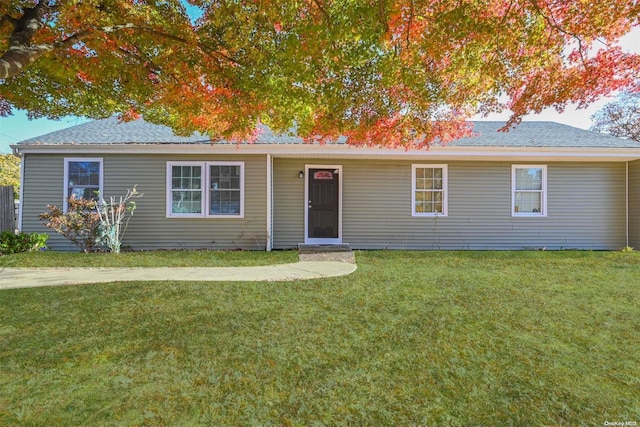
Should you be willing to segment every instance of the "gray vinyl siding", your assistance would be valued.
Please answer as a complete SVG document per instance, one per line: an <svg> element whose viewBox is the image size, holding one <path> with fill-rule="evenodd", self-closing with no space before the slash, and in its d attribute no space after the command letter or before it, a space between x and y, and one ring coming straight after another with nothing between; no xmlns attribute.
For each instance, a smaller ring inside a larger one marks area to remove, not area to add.
<svg viewBox="0 0 640 427"><path fill-rule="evenodd" d="M276 159L274 163L274 248L291 248L304 241L304 180L298 179L298 171L304 170L305 164L343 164L343 241L358 249L618 249L624 246L626 233L625 204L625 163L548 163L547 218L515 218L511 216L511 162L432 162L448 164L448 217L411 217L411 161L403 161Z"/></svg>
<svg viewBox="0 0 640 427"><path fill-rule="evenodd" d="M24 174L21 200L22 216L21 231L29 233L34 232L50 234L46 245L52 248L62 248L66 246L66 240L50 229L43 227L38 215L47 211L48 204L62 206L63 198L63 180L64 168L63 157L52 155L24 155L21 161Z"/></svg>
<svg viewBox="0 0 640 427"><path fill-rule="evenodd" d="M629 162L629 245L636 249L640 249L640 161Z"/></svg>
<svg viewBox="0 0 640 427"><path fill-rule="evenodd" d="M264 250L266 242L266 156L234 156L140 155L129 154L125 155L93 155L85 157L102 157L104 168L104 196L120 196L135 185L144 196L137 200L137 208L122 243L136 250L147 249L241 249ZM245 184L244 193L244 218L166 218L166 165L168 161L217 161L244 161ZM46 204L62 205L63 199L63 170L65 157L83 157L72 155L51 155L29 154L24 158L25 174L23 205L23 230L27 232L47 232L50 236L48 246L54 250L77 250L74 246L52 230L42 226L37 216L46 210Z"/></svg>
<svg viewBox="0 0 640 427"><path fill-rule="evenodd" d="M304 180L297 177L307 164L342 165L343 201L343 241L358 249L574 249L621 249L626 243L625 163L547 163L548 181L547 218L512 218L511 213L511 162L433 162L448 164L448 217L411 217L411 161L389 160L273 159L273 244L275 249L293 248L304 239ZM123 242L134 249L189 248L234 249L265 249L267 229L267 202L266 157L245 155L218 156L128 155L86 156L103 158L105 195L120 195L136 184L144 196L136 202L138 207ZM166 218L166 162L171 161L216 161L245 161L244 218ZM82 156L28 154L24 156L23 232L47 232L50 236L49 247L55 250L77 250L74 246L51 230L42 226L37 216L46 210L46 204L62 204L64 158ZM640 247L640 161L630 163L630 245Z"/></svg>
<svg viewBox="0 0 640 427"><path fill-rule="evenodd" d="M273 249L288 249L297 247L298 243L304 243L304 210L306 205L304 200L305 188L305 179L299 179L299 172L305 170L305 163L321 164L321 161L302 161L298 159L285 159L275 158L273 162Z"/></svg>

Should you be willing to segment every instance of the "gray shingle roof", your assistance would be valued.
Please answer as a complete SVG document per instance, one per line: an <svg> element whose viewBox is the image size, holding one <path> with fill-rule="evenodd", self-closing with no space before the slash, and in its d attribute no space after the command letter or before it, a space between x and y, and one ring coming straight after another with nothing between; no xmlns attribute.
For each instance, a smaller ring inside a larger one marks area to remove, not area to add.
<svg viewBox="0 0 640 427"><path fill-rule="evenodd" d="M475 121L474 126L474 132L479 135L469 138L464 138L449 143L450 146L499 147L513 147L584 148L640 148L640 143L631 140L627 140L554 122L544 121L526 121L506 132L497 131L505 124L503 122Z"/></svg>
<svg viewBox="0 0 640 427"><path fill-rule="evenodd" d="M188 137L176 136L170 128L166 126L157 125L141 120L126 122L120 122L115 116L110 118L92 121L22 141L17 144L121 144L132 143L136 144L167 143L200 143L209 142L209 137L201 135L195 135Z"/></svg>
<svg viewBox="0 0 640 427"><path fill-rule="evenodd" d="M526 148L534 147L551 148L640 148L640 144L634 141L622 139L553 122L524 122L507 132L498 132L505 122L478 121L474 123L474 136L450 142L447 146L456 147L503 147ZM150 123L140 120L129 122L119 122L116 117L89 122L23 141L17 144L190 144L210 144L210 140L206 135L196 134L188 137L176 136L169 127ZM300 144L304 141L296 136L276 135L265 127L255 143L262 144Z"/></svg>

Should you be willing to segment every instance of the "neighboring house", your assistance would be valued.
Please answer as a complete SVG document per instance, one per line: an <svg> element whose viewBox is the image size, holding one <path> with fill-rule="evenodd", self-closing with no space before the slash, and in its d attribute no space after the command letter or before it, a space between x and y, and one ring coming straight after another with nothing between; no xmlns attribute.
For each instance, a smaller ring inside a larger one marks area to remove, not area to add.
<svg viewBox="0 0 640 427"><path fill-rule="evenodd" d="M254 144L212 143L203 136L177 137L168 128L139 121L124 123L106 118L18 143L13 149L23 157L19 227L26 232L50 232L49 246L55 250L75 249L64 239L42 226L38 216L50 204L62 205L70 194L88 197L95 191L116 197L135 185L143 194L123 242L134 249L193 248L272 250L294 248L300 243L346 243L356 249L620 249L628 245L640 247L640 147L638 143L549 122L525 122L506 133L497 131L503 123L475 122L476 136L420 151L379 148L356 148L343 143L326 145L306 144L296 137L272 135L267 129Z"/></svg>

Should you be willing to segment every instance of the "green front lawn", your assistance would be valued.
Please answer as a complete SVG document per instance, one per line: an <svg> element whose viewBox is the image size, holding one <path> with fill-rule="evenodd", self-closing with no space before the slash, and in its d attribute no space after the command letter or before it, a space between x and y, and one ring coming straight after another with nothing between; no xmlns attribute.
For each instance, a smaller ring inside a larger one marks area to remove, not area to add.
<svg viewBox="0 0 640 427"><path fill-rule="evenodd" d="M275 251L271 252L259 251L212 251L208 250L196 251L150 251L128 252L118 254L112 253L93 253L42 251L26 252L4 256L0 256L0 267L217 267L240 266L255 266L297 262L299 257L296 251Z"/></svg>
<svg viewBox="0 0 640 427"><path fill-rule="evenodd" d="M284 283L124 283L0 291L0 425L318 425L387 426L446 425L601 425L607 422L640 422L640 254L634 253L590 252L396 252L357 252L358 271L348 277Z"/></svg>

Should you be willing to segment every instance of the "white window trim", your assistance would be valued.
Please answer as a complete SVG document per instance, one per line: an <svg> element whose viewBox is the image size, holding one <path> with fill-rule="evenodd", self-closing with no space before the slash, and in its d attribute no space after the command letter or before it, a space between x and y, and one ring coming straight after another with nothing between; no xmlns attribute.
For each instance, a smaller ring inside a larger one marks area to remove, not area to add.
<svg viewBox="0 0 640 427"><path fill-rule="evenodd" d="M411 209L412 217L448 217L448 164L412 164L411 179ZM416 169L432 168L433 169L438 168L442 169L443 179L443 186L442 190L443 194L442 209L442 213L434 212L416 212L416 201L415 197L416 191Z"/></svg>
<svg viewBox="0 0 640 427"><path fill-rule="evenodd" d="M173 199L172 195L173 191L172 184L172 167L177 166L197 166L201 168L201 185L200 192L202 193L206 187L206 170L202 170L205 168L205 162L173 161L175 162L167 162L166 167L166 218L199 218L204 216L206 204L205 203L205 197L201 197L201 213L172 213L172 203Z"/></svg>
<svg viewBox="0 0 640 427"><path fill-rule="evenodd" d="M100 167L99 180L99 192L100 198L104 197L103 189L104 179L104 171L103 158L73 157L75 158L64 158L63 189L63 212L67 212L68 206L68 200L69 196L68 191L68 184L69 162L98 162Z"/></svg>
<svg viewBox="0 0 640 427"><path fill-rule="evenodd" d="M538 164L534 165L522 164L514 164L512 167L512 183L511 194L512 198L511 209L511 217L532 217L534 218L547 217L547 165L542 165ZM537 213L531 212L516 212L515 207L516 199L515 195L516 191L516 169L528 169L530 168L538 168L542 169L542 187L541 208L541 212Z"/></svg>
<svg viewBox="0 0 640 427"><path fill-rule="evenodd" d="M206 211L203 211L206 217L213 218L244 218L244 162L240 161L212 161L210 162L206 162L206 179L204 192L206 190L205 199L205 206L207 207ZM240 207L239 214L235 215L232 214L220 215L209 214L211 189L209 188L210 184L210 166L240 166Z"/></svg>
<svg viewBox="0 0 640 427"><path fill-rule="evenodd" d="M182 161L169 161L166 165L166 218L228 218L239 219L244 218L244 193L245 195L244 165L244 161L212 161L204 162ZM240 210L239 214L233 215L226 214L222 215L209 214L210 198L210 166L240 166ZM203 172L201 173L202 183L200 191L204 193L201 198L201 213L172 213L172 166L198 166L202 168Z"/></svg>

